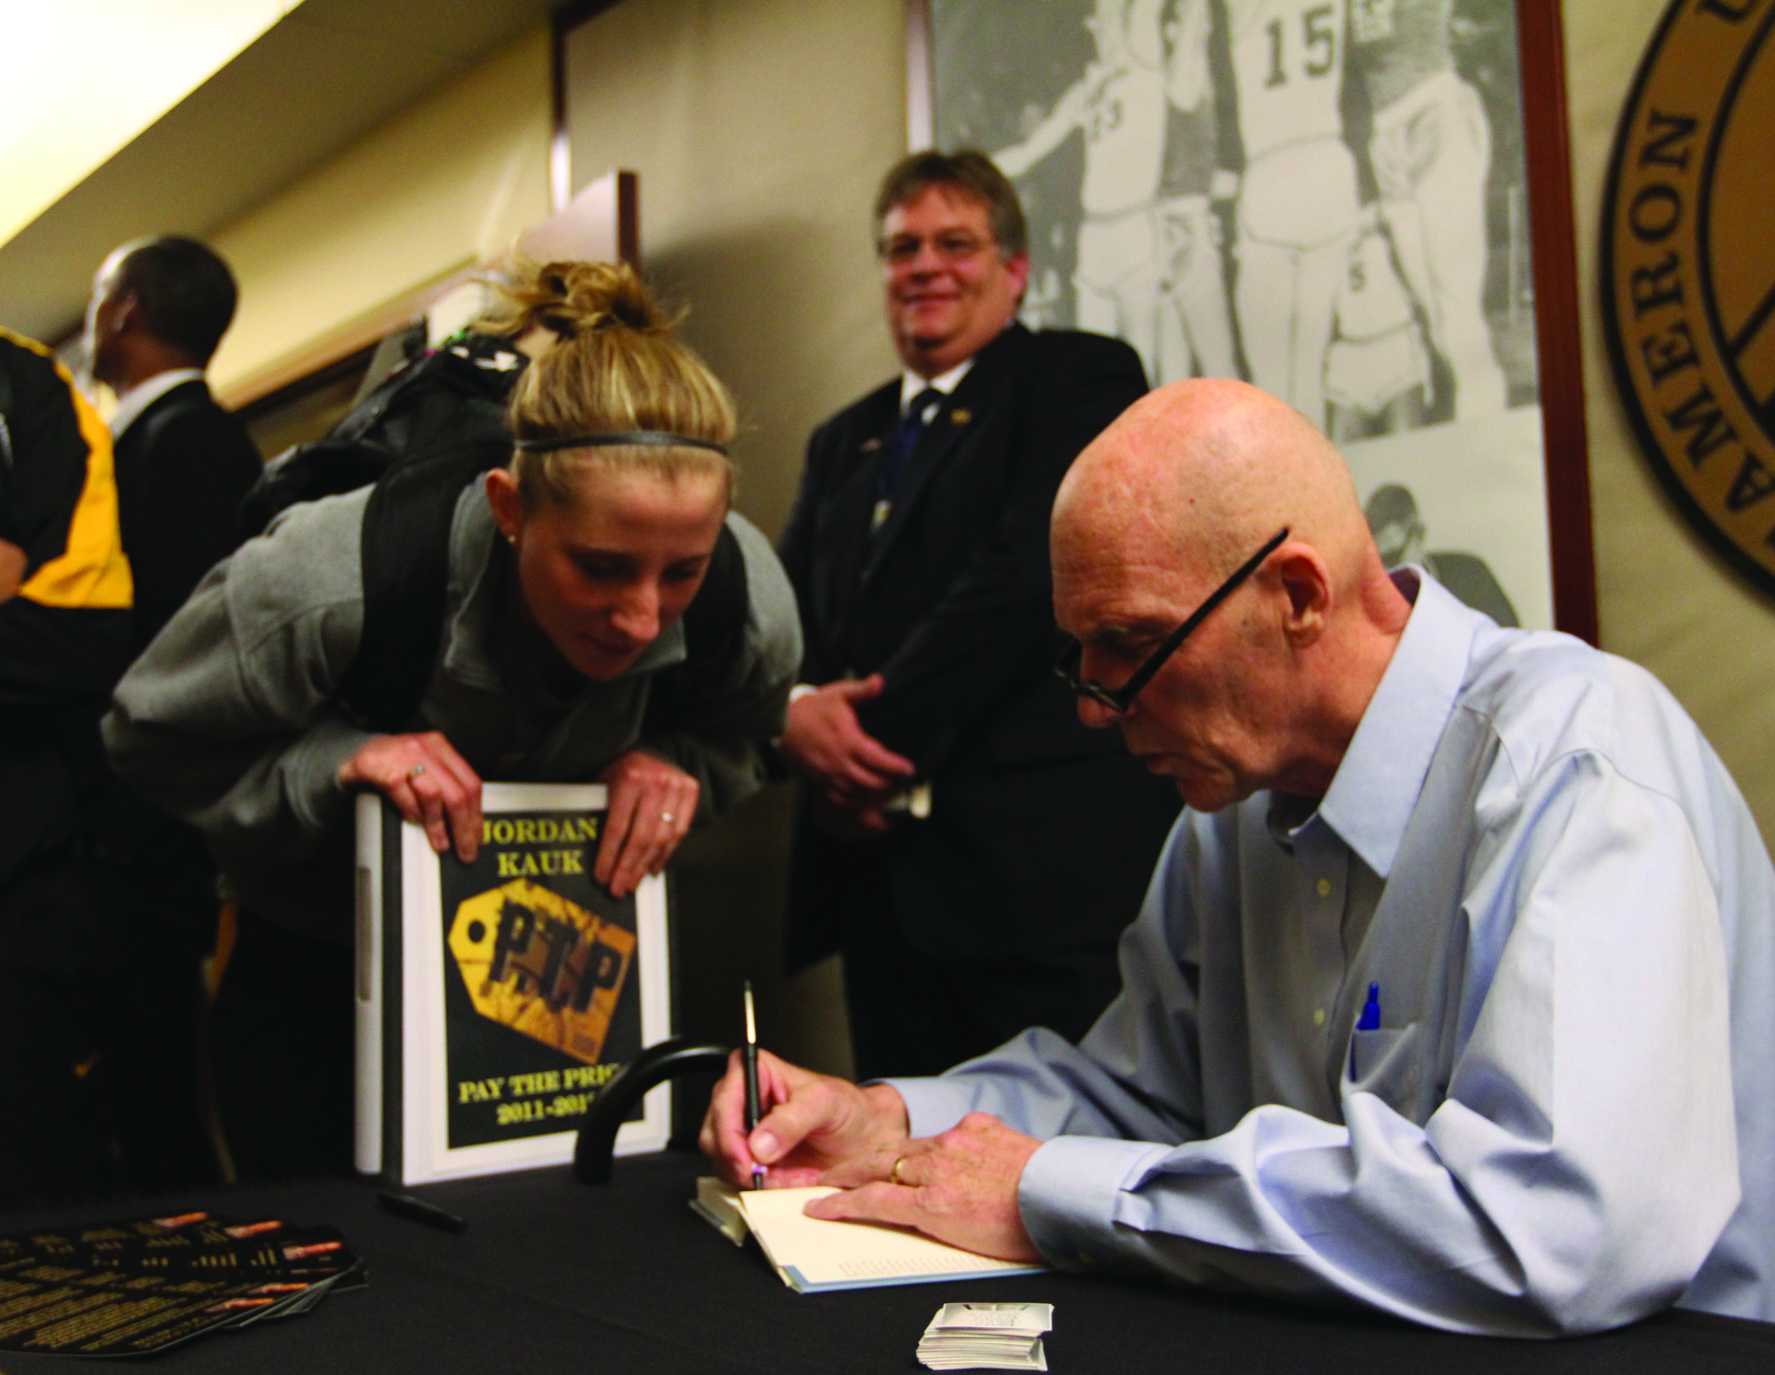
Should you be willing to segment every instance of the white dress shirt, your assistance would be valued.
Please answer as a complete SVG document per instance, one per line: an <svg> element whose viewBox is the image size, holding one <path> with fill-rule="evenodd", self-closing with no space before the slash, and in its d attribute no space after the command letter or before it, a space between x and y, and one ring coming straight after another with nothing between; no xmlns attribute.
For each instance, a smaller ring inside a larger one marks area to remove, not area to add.
<svg viewBox="0 0 1775 1375"><path fill-rule="evenodd" d="M909 370L903 372L900 403L900 410L903 415L915 398L927 388L933 389L946 396L951 395L973 365L975 357L971 356L952 368L934 378L926 379Z"/></svg>
<svg viewBox="0 0 1775 1375"><path fill-rule="evenodd" d="M110 421L110 429L114 439L120 439L128 428L152 404L171 390L187 381L204 379L204 370L197 368L178 368L159 373L137 385L119 397Z"/></svg>
<svg viewBox="0 0 1775 1375"><path fill-rule="evenodd" d="M1775 871L1739 792L1693 723L1650 674L1562 635L1501 629L1413 570L1395 576L1416 604L1396 652L1322 803L1293 818L1266 793L1210 816L1184 811L1120 953L1125 988L1078 1048L1038 1029L938 1079L896 1081L920 1137L982 1109L1045 1141L1020 1178L1021 1215L1038 1248L1058 1265L1150 1270L1193 1281L1355 1301L1419 1322L1462 1331L1538 1336L1619 1326L1669 1303L1775 1320ZM1371 985L1378 985L1379 1028L1354 1030Z"/></svg>

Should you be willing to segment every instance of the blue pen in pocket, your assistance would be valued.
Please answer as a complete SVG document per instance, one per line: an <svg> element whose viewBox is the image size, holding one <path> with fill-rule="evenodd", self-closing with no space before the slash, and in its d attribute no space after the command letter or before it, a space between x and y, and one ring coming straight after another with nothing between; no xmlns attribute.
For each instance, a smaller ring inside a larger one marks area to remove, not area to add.
<svg viewBox="0 0 1775 1375"><path fill-rule="evenodd" d="M1379 1030L1381 1023L1381 1013L1378 983L1371 983L1365 1003L1358 1018L1355 1028L1356 1032ZM1350 1073L1353 1081L1357 1076L1356 1045L1353 1036L1350 1053Z"/></svg>

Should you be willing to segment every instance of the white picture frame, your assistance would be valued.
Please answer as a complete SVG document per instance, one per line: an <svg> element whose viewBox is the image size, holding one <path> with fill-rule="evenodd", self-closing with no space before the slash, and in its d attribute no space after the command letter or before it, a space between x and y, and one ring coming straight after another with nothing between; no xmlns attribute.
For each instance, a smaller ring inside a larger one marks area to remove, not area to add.
<svg viewBox="0 0 1775 1375"><path fill-rule="evenodd" d="M570 1163L580 1121L563 1130L475 1144L452 1144L449 1111L451 1088L445 982L451 975L446 949L443 866L457 861L434 853L422 828L403 821L379 795L367 794L358 798L357 1099L356 1165L359 1171L408 1185ZM640 1049L671 1036L669 944L665 879L655 875L644 880L635 893L633 975L620 996L639 998ZM488 784L483 788L483 813L489 824L507 813L602 813L608 802L603 784ZM621 1126L615 1152L626 1155L664 1149L670 1130L670 1085L661 1085L646 1095L640 1117ZM544 1108L591 1094L557 1090Z"/></svg>

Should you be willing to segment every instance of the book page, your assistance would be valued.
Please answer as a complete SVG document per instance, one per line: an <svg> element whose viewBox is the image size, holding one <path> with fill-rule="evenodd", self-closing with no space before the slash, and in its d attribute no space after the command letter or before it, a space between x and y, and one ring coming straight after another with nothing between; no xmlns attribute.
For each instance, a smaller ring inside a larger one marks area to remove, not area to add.
<svg viewBox="0 0 1775 1375"><path fill-rule="evenodd" d="M803 1292L1036 1272L1045 1267L983 1257L905 1229L870 1223L819 1220L807 1217L802 1210L807 1201L838 1191L827 1186L739 1192L736 1196L750 1227L768 1257L791 1287Z"/></svg>
<svg viewBox="0 0 1775 1375"><path fill-rule="evenodd" d="M743 1246L750 1231L740 1207L738 1191L717 1178L703 1177L698 1179L696 1196L690 1202L690 1208L737 1246Z"/></svg>

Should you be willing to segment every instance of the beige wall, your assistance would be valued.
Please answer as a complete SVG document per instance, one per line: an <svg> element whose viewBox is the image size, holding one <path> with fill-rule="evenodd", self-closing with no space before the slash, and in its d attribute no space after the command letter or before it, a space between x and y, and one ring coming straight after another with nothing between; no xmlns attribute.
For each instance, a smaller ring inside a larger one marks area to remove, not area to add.
<svg viewBox="0 0 1775 1375"><path fill-rule="evenodd" d="M1664 682L1698 721L1744 792L1768 842L1775 838L1775 700L1766 687L1775 672L1775 608L1708 549L1659 486L1640 450L1620 404L1601 335L1597 280L1603 190L1618 117L1666 0L1566 0L1564 12L1582 322L1601 637L1604 647L1646 666Z"/></svg>
<svg viewBox="0 0 1775 1375"><path fill-rule="evenodd" d="M737 453L743 468L742 508L773 534L787 517L806 436L813 425L896 369L881 315L867 214L880 173L905 150L905 0L628 0L574 32L568 48L575 186L620 166L640 173L642 249L649 279L691 310L686 333L737 393L744 422Z"/></svg>
<svg viewBox="0 0 1775 1375"><path fill-rule="evenodd" d="M505 250L518 232L548 215L549 37L543 25L212 236L242 283L240 313L211 369L221 389L307 349L319 338L439 277Z"/></svg>
<svg viewBox="0 0 1775 1375"><path fill-rule="evenodd" d="M774 537L792 503L806 438L813 425L894 372L870 244L868 211L880 172L905 150L905 0L626 0L573 34L569 49L574 185L619 167L639 172L642 252L649 278L671 298L691 308L685 332L736 393L742 415L740 508ZM835 966L831 962L792 982L781 979L779 961L790 791L779 785L743 807L714 832L693 837L675 866L682 959L680 1025L689 1033L732 1040L739 1033L739 979L758 984L761 1032L775 1048L820 1068L842 1071L850 1064Z"/></svg>

